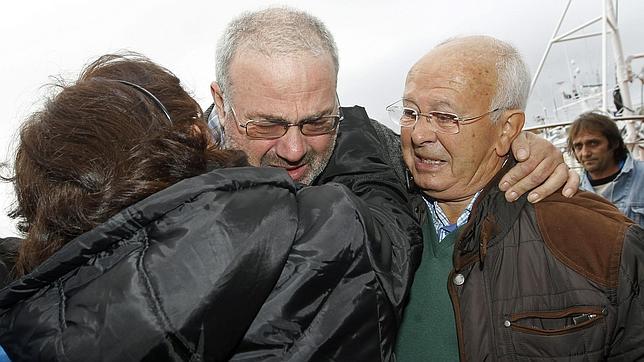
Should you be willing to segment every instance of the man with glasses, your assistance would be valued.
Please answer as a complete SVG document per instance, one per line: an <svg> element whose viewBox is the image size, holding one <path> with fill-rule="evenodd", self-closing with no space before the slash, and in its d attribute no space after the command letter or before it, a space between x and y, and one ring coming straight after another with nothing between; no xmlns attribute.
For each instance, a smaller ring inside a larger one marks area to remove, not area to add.
<svg viewBox="0 0 644 362"><path fill-rule="evenodd" d="M349 123L364 121L367 128L374 128L381 146L402 179L403 169L400 157L398 136L377 122L371 121L361 107L341 108L336 93L336 83L339 66L337 49L331 34L321 21L306 13L288 8L271 8L261 11L246 13L231 22L218 42L216 67L217 81L212 83L211 90L216 111L210 112L209 123L220 133L225 147L241 149L246 152L252 165L285 168L292 178L304 184L320 183L319 177L333 152L337 137ZM520 167L514 168L502 181L502 188L507 191L507 199L514 199L531 189L531 201L536 201L555 191L570 177L565 188L566 195L571 196L577 188L578 176L567 169L559 152L545 140L526 133L521 135L514 146L518 158L523 161ZM345 113L343 122L340 108ZM356 114L349 118L346 113Z"/></svg>
<svg viewBox="0 0 644 362"><path fill-rule="evenodd" d="M336 46L330 33L319 20L303 12L286 8L272 8L266 10L244 14L228 25L217 46L217 81L210 86L215 105L206 114L213 129L219 133L224 147L245 150L251 165L283 168L295 180L307 185L318 185L333 181L346 185L371 210L374 222L366 227L373 228L380 237L369 240L366 246L377 284L387 302L378 304L392 320L388 318L378 322L380 336L383 340L383 360L392 358L387 346L393 343L413 274L418 265L422 246L416 217L423 201L414 194L407 193L398 136L384 126L370 119L362 107L341 107L335 90L339 66ZM545 140L525 138L517 149L523 148L525 162L504 180L509 198L514 199L527 190L537 187L535 201L556 190L566 181L568 173L560 153ZM578 177L568 181L568 192L575 193ZM551 174L550 178L539 186Z"/></svg>
<svg viewBox="0 0 644 362"><path fill-rule="evenodd" d="M279 8L245 14L230 23L217 45L217 82L211 85L214 107L209 116L209 124L220 136L223 147L245 150L250 165L282 168L295 180L308 185L338 182L348 187L347 197L365 211L365 228L371 236L355 254L347 257L360 258L361 268L354 270L357 279L370 290L360 290L360 284L332 274L320 275L306 283L319 286L326 305L334 309L311 309L313 295L303 295L276 287L281 295L292 296L269 301L268 305L284 305L280 308L260 310L261 320L276 321L274 326L257 328L244 338L248 341L265 340L261 334L270 333L269 329L294 331L298 342L293 348L287 340L277 340L271 345L260 348L279 351L280 360L393 360L393 348L404 301L420 256L421 240L419 225L410 207L407 193L381 149L377 132L361 107L341 108L336 92L337 53L330 34L318 20L302 12ZM291 255L308 261L312 270L320 269L316 263L343 264L339 255L333 258L328 250L305 249L300 246ZM292 320L282 322L279 315L266 315L277 310L285 310L293 314ZM328 289L328 285L346 285L342 294ZM310 269L302 268L297 274L300 279L312 274ZM323 231L328 226L321 222L317 227ZM335 149L338 157L330 158ZM342 123L342 132L336 132ZM328 245L339 242L334 239Z"/></svg>
<svg viewBox="0 0 644 362"><path fill-rule="evenodd" d="M578 193L574 198L565 198L556 192L535 205L528 202L524 196L510 204L496 185L516 161L508 151L523 127L530 80L529 72L518 52L510 45L490 37L473 36L448 40L427 53L409 71L402 100L388 107L389 114L401 127L401 139L404 161L425 200L427 212L421 218L424 246L421 264L416 273L398 337L396 352L399 361L443 361L464 360L479 361L548 359L553 360L641 360L644 356L644 295L636 291L644 282L644 231L604 200L588 193Z"/></svg>

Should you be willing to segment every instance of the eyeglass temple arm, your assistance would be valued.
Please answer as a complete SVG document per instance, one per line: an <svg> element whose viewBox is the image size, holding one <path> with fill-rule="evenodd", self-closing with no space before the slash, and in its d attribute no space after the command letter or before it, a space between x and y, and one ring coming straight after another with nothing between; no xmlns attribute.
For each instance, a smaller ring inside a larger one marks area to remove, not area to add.
<svg viewBox="0 0 644 362"><path fill-rule="evenodd" d="M500 108L496 108L480 115L472 117L463 118L457 121L461 124L464 124L465 122L474 121L483 117L490 114L500 110Z"/></svg>

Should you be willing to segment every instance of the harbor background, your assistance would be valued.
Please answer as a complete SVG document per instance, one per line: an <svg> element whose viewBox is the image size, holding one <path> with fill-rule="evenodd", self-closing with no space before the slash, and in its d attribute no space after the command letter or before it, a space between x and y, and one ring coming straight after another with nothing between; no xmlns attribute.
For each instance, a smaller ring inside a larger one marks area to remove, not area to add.
<svg viewBox="0 0 644 362"><path fill-rule="evenodd" d="M0 161L11 162L15 151L17 133L21 122L42 105L44 100L56 90L52 85L60 79L73 80L82 67L102 54L124 50L140 52L174 72L204 109L211 103L209 85L214 79L214 57L216 41L227 23L242 11L259 9L272 5L288 5L308 11L321 19L335 36L340 55L338 92L342 105L364 105L370 116L395 129L388 119L384 107L401 97L406 72L419 57L446 38L459 35L488 34L510 42L520 50L532 71L536 69L566 3L562 0L522 1L499 0L489 1L463 0L457 2L445 1L287 1L276 3L261 1L127 1L121 0L96 2L62 0L58 1L7 2L0 7L0 46L2 50L0 61ZM601 39L596 37L554 46L534 90L527 109L527 125L534 125L539 116L547 122L571 115L558 115L554 108L564 102L563 93L601 80ZM644 0L621 0L616 8L625 56L644 52L644 27L641 20L644 9ZM563 32L601 14L603 2L598 0L575 0L562 27ZM6 216L14 200L10 185L3 182L0 186L0 236L18 235L13 221ZM633 104L641 104L642 85L633 81L631 92ZM644 67L644 60L633 62L633 71L638 74ZM615 82L614 71L608 78L612 87Z"/></svg>

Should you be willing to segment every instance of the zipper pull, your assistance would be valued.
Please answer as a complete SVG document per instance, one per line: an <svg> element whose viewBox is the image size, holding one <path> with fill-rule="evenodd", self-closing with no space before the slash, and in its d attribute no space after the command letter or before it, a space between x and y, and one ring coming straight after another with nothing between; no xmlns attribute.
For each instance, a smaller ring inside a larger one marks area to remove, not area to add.
<svg viewBox="0 0 644 362"><path fill-rule="evenodd" d="M594 319L598 316L596 314L586 313L579 315L572 318L574 326Z"/></svg>

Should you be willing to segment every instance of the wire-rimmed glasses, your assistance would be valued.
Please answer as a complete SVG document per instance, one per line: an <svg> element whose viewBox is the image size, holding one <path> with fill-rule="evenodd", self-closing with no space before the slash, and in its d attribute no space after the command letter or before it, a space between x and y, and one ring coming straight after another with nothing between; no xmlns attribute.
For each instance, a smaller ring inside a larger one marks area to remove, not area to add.
<svg viewBox="0 0 644 362"><path fill-rule="evenodd" d="M306 136L316 136L331 133L336 130L339 124L343 119L343 115L338 100L338 114L326 115L293 123L288 122L280 119L248 120L244 123L240 123L233 107L231 105L231 110L234 118L240 127L244 128L247 136L252 139L277 139L285 135L290 127L298 127L301 133Z"/></svg>
<svg viewBox="0 0 644 362"><path fill-rule="evenodd" d="M500 108L496 108L477 116L469 117L462 117L453 113L437 111L433 111L422 113L411 106L405 106L404 103L414 104L403 99L389 105L386 109L389 114L390 119L395 123L405 128L414 127L421 116L426 117L435 132L450 134L457 134L460 130L459 125L466 124L472 123L490 114L500 110Z"/></svg>

